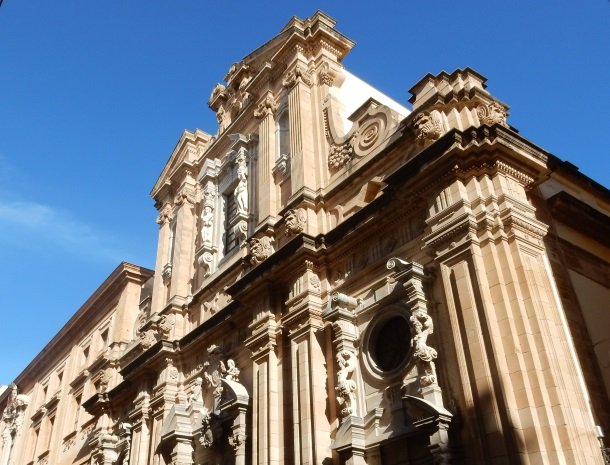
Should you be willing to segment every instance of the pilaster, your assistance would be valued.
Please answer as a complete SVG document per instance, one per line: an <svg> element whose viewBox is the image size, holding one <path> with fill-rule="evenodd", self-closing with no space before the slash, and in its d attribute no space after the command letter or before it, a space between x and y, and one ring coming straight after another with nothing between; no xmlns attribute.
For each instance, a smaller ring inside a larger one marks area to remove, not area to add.
<svg viewBox="0 0 610 465"><path fill-rule="evenodd" d="M167 274L171 275L172 266L170 262L171 249L173 246L172 242L174 237L172 229L174 218L174 211L173 206L170 202L166 202L161 208L157 221L159 227L158 242L156 260L151 307L151 313L157 313L161 311L167 300Z"/></svg>
<svg viewBox="0 0 610 465"><path fill-rule="evenodd" d="M277 212L276 197L276 190L271 176L274 163L276 150L275 123L274 114L278 107L276 102L272 93L268 92L264 97L253 114L259 119L259 127L258 156L259 160L257 189L258 195L258 204L259 214L258 223L261 224Z"/></svg>
<svg viewBox="0 0 610 465"><path fill-rule="evenodd" d="M297 62L287 74L283 82L288 91L288 100L290 131L291 178L293 194L300 192L304 188L315 189L315 170L309 168L315 166L313 138L312 131L308 130L312 120L311 101L311 96L313 80L305 64Z"/></svg>
<svg viewBox="0 0 610 465"><path fill-rule="evenodd" d="M321 284L317 269L311 261L305 261L303 271L293 281L286 305L287 313L282 319L282 324L286 331L290 349L292 408L292 418L294 430L294 463L311 465L321 463L324 458L330 456L330 425L326 416L327 401L326 384L327 375L325 355L322 338L318 334L323 328L321 297Z"/></svg>
<svg viewBox="0 0 610 465"><path fill-rule="evenodd" d="M280 441L279 443L281 425L279 417L280 403L277 343L276 339L277 325L270 300L271 292L267 292L259 296L259 303L253 319L249 326L250 335L245 342L247 348L252 351L253 375L253 395L252 420L254 427L252 441L252 462L256 464L280 464Z"/></svg>
<svg viewBox="0 0 610 465"><path fill-rule="evenodd" d="M503 161L497 161L453 168L451 181L431 199L428 232L424 239L425 246L434 254L439 266L445 291L466 406L472 416L468 421L472 437L485 437L496 444L496 448L476 451L486 461L527 459L541 463L594 463L600 456L593 432L593 422L579 378L579 367L573 351L560 302L556 295L554 279L549 267L543 240L547 226L536 219L534 208L527 199L526 188L531 178Z"/></svg>

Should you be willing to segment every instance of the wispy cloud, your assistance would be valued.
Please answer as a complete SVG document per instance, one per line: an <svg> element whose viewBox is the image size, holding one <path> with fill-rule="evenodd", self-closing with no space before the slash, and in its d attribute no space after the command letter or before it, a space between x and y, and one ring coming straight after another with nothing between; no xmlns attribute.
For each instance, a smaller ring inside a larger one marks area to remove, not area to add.
<svg viewBox="0 0 610 465"><path fill-rule="evenodd" d="M25 240L31 245L33 240L38 245L46 244L61 248L62 250L81 257L119 261L121 257L119 250L115 247L113 238L109 235L97 230L92 226L76 218L68 212L45 204L27 201L0 201L0 227L2 231L0 240L9 242L14 245L23 244Z"/></svg>

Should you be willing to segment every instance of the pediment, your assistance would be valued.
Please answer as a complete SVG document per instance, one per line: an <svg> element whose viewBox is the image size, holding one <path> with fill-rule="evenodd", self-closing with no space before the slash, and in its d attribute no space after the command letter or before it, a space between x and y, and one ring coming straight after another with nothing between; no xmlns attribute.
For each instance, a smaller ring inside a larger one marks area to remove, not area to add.
<svg viewBox="0 0 610 465"><path fill-rule="evenodd" d="M212 135L198 129L193 132L186 130L184 131L164 167L151 192L151 197L156 198L164 186L171 185L172 177L185 165L192 166L199 160L212 140Z"/></svg>

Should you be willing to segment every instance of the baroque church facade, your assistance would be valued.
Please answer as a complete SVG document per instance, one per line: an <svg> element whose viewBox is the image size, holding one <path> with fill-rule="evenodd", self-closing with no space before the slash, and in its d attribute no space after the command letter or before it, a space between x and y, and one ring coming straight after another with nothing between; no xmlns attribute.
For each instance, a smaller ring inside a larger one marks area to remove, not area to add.
<svg viewBox="0 0 610 465"><path fill-rule="evenodd" d="M384 464L604 464L603 430L610 432L610 308L610 192L519 134L507 121L508 106L487 92L485 77L469 68L424 77L412 87L409 110L350 73L341 63L354 44L336 29L334 20L319 11L306 20L292 18L277 36L232 66L208 99L219 120L216 134L184 131L151 193L159 212L159 234L155 271L123 262L0 397L0 465L177 465Z"/></svg>

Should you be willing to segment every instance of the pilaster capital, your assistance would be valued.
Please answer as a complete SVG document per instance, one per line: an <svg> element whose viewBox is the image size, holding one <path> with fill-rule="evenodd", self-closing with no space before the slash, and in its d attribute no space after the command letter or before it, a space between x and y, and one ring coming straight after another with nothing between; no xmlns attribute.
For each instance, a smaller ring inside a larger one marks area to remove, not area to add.
<svg viewBox="0 0 610 465"><path fill-rule="evenodd" d="M312 76L302 64L297 63L286 75L281 84L288 89L292 89L294 87L299 83L303 83L308 87L312 87L313 81Z"/></svg>
<svg viewBox="0 0 610 465"><path fill-rule="evenodd" d="M254 111L254 116L259 119L263 119L268 116L272 115L278 110L278 105L272 93L268 92L263 99L257 106L257 107Z"/></svg>

